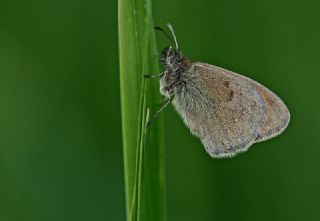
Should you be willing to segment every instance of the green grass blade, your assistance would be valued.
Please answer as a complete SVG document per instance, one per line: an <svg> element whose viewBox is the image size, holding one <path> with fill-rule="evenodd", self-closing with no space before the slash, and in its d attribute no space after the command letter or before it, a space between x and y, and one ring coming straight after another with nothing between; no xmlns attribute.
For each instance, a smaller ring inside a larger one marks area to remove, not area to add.
<svg viewBox="0 0 320 221"><path fill-rule="evenodd" d="M148 220L161 221L165 220L165 191L164 170L163 135L162 121L161 117L155 120L146 132L144 127L145 123L147 106L153 114L159 107L160 99L158 82L153 80L145 82L142 74L159 73L152 17L150 0L118 0L118 6L119 44L120 66L121 99L122 111L123 143L125 177L126 199L127 216L128 220Z"/></svg>

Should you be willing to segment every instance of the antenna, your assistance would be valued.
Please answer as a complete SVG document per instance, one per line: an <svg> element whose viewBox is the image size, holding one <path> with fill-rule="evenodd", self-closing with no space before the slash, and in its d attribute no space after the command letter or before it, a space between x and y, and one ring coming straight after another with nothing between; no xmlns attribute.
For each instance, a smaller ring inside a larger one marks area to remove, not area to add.
<svg viewBox="0 0 320 221"><path fill-rule="evenodd" d="M170 36L160 27L156 26L155 28L154 26L154 29L159 31L163 33L169 40L171 43L175 43L174 42Z"/></svg>
<svg viewBox="0 0 320 221"><path fill-rule="evenodd" d="M175 45L176 45L176 49L179 50L178 44L176 38L173 27L172 26L170 23L167 23L167 27L168 27L174 39Z"/></svg>

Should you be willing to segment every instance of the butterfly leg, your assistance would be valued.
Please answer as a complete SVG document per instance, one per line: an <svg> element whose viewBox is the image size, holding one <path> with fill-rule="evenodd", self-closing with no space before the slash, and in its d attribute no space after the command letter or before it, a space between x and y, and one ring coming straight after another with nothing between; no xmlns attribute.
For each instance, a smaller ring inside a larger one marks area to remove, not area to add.
<svg viewBox="0 0 320 221"><path fill-rule="evenodd" d="M169 97L171 98L165 100L158 111L152 116L150 120L146 123L146 127L149 127L150 125L157 117L172 101L173 99L173 97Z"/></svg>
<svg viewBox="0 0 320 221"><path fill-rule="evenodd" d="M143 76L146 78L162 78L165 73L161 73L159 74L152 75L146 74Z"/></svg>

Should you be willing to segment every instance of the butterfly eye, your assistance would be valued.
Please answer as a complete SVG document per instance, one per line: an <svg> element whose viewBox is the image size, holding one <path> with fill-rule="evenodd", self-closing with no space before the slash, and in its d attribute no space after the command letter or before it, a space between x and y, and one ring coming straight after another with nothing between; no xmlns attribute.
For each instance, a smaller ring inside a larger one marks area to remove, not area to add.
<svg viewBox="0 0 320 221"><path fill-rule="evenodd" d="M171 56L170 58L170 62L171 64L175 64L176 62L176 57L175 56Z"/></svg>

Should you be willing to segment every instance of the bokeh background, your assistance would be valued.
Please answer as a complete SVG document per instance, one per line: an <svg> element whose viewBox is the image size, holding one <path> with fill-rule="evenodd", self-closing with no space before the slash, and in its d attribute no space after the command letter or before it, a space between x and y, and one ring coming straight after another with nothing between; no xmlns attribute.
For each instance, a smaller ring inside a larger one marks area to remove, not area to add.
<svg viewBox="0 0 320 221"><path fill-rule="evenodd" d="M0 221L80 221L125 220L125 211L119 91L117 24L117 2L113 0L57 0L53 1L33 0L0 0ZM211 220L282 220L319 220L320 190L320 143L319 139L320 123L319 85L320 45L320 2L311 0L273 0L265 1L243 0L214 1L210 0L157 0L153 2L155 25L164 26L167 21L172 22L176 30L176 35L185 55L194 60L215 64L246 75L264 84L278 94L289 107L292 117L290 125L284 134L267 142L256 144L250 151L233 159L213 160L205 152L199 140L191 136L188 130L171 107L165 111L166 173L168 221ZM159 50L169 42L161 34L157 34Z"/></svg>

